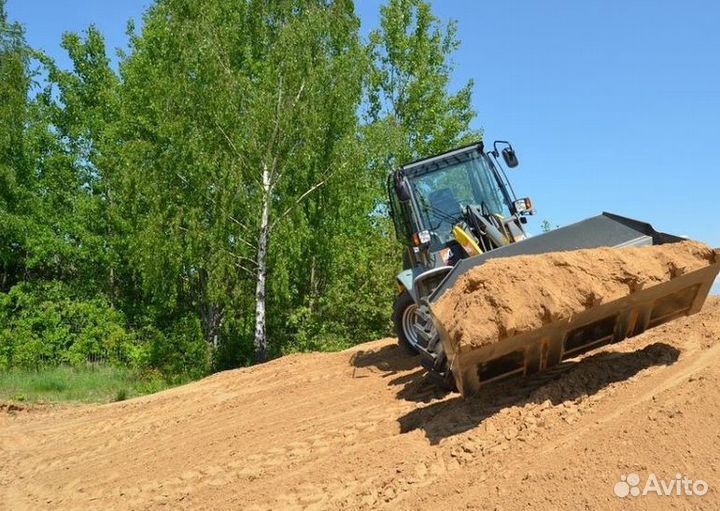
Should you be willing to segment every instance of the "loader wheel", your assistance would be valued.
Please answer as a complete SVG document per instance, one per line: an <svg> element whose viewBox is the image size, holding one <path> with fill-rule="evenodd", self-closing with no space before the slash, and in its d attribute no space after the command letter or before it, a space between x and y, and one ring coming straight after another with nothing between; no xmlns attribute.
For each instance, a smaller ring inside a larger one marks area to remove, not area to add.
<svg viewBox="0 0 720 511"><path fill-rule="evenodd" d="M417 347L419 340L418 335L414 327L417 320L417 312L418 306L408 292L405 291L397 297L394 304L393 319L396 334L400 345L413 354L419 354Z"/></svg>

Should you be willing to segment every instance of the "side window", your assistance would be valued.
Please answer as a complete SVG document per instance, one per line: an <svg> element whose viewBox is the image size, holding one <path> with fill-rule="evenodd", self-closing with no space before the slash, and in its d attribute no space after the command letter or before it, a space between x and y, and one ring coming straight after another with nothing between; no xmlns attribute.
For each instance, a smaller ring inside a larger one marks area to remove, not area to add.
<svg viewBox="0 0 720 511"><path fill-rule="evenodd" d="M408 218L406 213L407 207L400 202L394 189L391 186L389 195L390 199L391 213L396 233L397 238L403 245L409 245L410 241L410 230L408 224Z"/></svg>

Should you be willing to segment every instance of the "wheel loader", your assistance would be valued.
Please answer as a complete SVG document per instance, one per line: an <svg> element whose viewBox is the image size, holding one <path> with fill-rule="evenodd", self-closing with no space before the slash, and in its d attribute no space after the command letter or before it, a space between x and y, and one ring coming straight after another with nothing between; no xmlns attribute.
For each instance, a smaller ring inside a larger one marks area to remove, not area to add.
<svg viewBox="0 0 720 511"><path fill-rule="evenodd" d="M654 285L629 297L592 308L571 321L556 321L541 330L505 339L489 347L465 353L450 351L447 334L433 314L433 305L463 274L493 258L592 248L655 245L683 241L681 237L655 231L649 224L607 212L533 237L526 232L527 217L535 212L530 198L516 198L505 169L518 166L517 154L509 142L497 140L489 151L479 142L406 164L389 175L387 182L390 211L398 239L404 245L403 270L396 276L398 292L393 311L393 321L400 344L421 356L421 363L442 385L460 390L464 395L478 390L487 383L530 374L550 368L591 349L635 335L662 323L700 310L720 269L720 260L702 270L690 272L669 282Z"/></svg>

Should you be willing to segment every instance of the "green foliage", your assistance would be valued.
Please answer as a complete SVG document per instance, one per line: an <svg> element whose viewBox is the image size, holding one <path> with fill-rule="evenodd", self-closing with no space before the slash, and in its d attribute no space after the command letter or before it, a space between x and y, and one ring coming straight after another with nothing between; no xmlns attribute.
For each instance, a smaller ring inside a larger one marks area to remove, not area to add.
<svg viewBox="0 0 720 511"><path fill-rule="evenodd" d="M60 365L81 367L88 363L101 363L141 370L155 367L162 375L201 376L209 368L209 350L202 338L197 320L189 318L173 323L165 332L151 326L129 331L124 313L112 307L104 297L82 298L64 283L52 281L39 284L22 283L15 286L6 294L0 294L0 368L8 369L13 367L31 369Z"/></svg>
<svg viewBox="0 0 720 511"><path fill-rule="evenodd" d="M471 130L469 125L475 115L471 103L472 80L454 94L449 93L450 74L453 68L450 57L459 45L456 24L453 20L444 27L431 11L430 3L423 0L390 0L381 8L380 27L370 33L370 50L375 64L370 78L368 116L371 121L387 123L393 133L391 145L398 164L417 158L439 153L465 142L479 140L482 134Z"/></svg>
<svg viewBox="0 0 720 511"><path fill-rule="evenodd" d="M141 329L137 334L146 350L142 353L144 357L141 366L153 368L165 375L180 375L198 378L208 371L211 361L211 351L204 339L199 319L191 314L171 323L167 330L163 332L152 326Z"/></svg>
<svg viewBox="0 0 720 511"><path fill-rule="evenodd" d="M458 45L454 23L443 26L423 0L390 0L381 10L380 25L364 43L351 0L221 1L157 0L145 14L141 33L131 33L131 48L116 73L110 65L102 34L93 26L81 34L64 34L62 42L72 66L63 70L47 56L26 48L21 27L8 21L0 4L0 368L67 366L77 370L96 362L140 372L147 391L179 378L198 377L213 369L252 364L257 280L266 273L267 336L271 356L293 351L338 349L389 334L394 278L402 259L387 216L385 180L390 171L405 160L438 152L481 136L472 129L471 84L450 92L451 54ZM114 398L133 395L130 386L116 388Z"/></svg>
<svg viewBox="0 0 720 511"><path fill-rule="evenodd" d="M0 367L36 368L46 365L67 364L73 366L80 366L88 362L106 361L118 365L135 365L139 357L134 337L125 328L125 322L122 313L114 309L102 298L84 299L74 297L71 289L59 282L49 282L37 285L22 283L15 286L6 294L0 294Z"/></svg>
<svg viewBox="0 0 720 511"><path fill-rule="evenodd" d="M133 39L133 54L122 65L124 84L121 121L124 140L121 155L127 169L122 180L124 204L132 221L130 256L150 299L169 313L182 314L183 310L199 310L205 339L237 345L249 342L234 338L248 334L247 323L253 321L255 277L260 263L256 260L263 202L270 201L270 226L268 314L273 353L277 353L295 333L287 330L287 318L297 308L314 308L329 277L327 273L341 246L333 239L351 218L332 216L363 185L353 175L359 168L346 160L355 130L365 58L357 36L358 22L347 2L305 2L302 9L288 9L289 3L253 3L252 10L242 3L211 2L202 6L183 2L161 2L148 12L142 35ZM378 196L351 213L367 217ZM264 168L271 177L266 191L260 177Z"/></svg>
<svg viewBox="0 0 720 511"><path fill-rule="evenodd" d="M28 177L29 170L24 147L24 129L27 119L28 102L27 97L30 85L30 75L28 67L28 51L24 43L22 27L15 23L9 23L5 15L4 0L0 4L0 290L5 289L17 280L23 268L22 238L25 226L21 214L24 196L24 185Z"/></svg>

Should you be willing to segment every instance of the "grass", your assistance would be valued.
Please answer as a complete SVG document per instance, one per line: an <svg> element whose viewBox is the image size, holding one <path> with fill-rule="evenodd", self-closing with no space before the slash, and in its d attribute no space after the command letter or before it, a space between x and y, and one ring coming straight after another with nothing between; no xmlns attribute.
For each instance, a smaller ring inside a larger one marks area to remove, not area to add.
<svg viewBox="0 0 720 511"><path fill-rule="evenodd" d="M32 402L68 402L99 403L124 400L130 398L159 391L172 386L157 375L140 375L136 372L128 369L103 365L75 368L62 366L36 370L19 370L15 369L5 372L0 372L0 400Z"/></svg>

